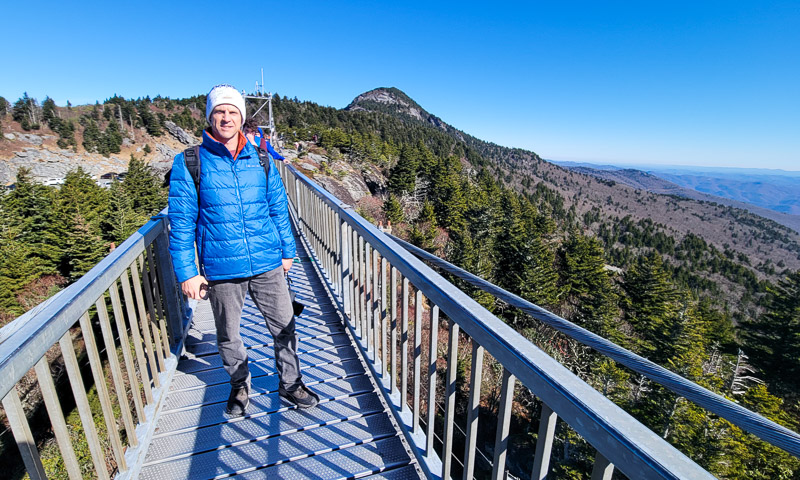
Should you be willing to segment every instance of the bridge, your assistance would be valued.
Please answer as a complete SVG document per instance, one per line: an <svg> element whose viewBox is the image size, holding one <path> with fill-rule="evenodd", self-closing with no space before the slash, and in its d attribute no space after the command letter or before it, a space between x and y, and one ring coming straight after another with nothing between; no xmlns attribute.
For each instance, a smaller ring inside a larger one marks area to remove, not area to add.
<svg viewBox="0 0 800 480"><path fill-rule="evenodd" d="M525 478L548 479L557 422L564 422L596 449L592 478L609 480L616 471L631 479L701 479L713 476L569 371L441 276L442 270L492 295L788 452L800 457L800 436L520 298L382 232L294 168L278 164L289 198L299 254L290 275L298 300L307 306L296 321L303 380L322 397L319 407L303 411L279 400L271 337L259 313L248 297L241 327L253 375L250 406L245 417L227 417L223 411L230 384L216 351L213 319L207 302L188 302L179 292L168 254L168 219L162 211L77 282L0 330L0 398L28 475L34 480L47 478L31 425L33 414L25 409L18 393L38 384L48 424L57 444L63 478L133 479L292 478L350 479L474 478L477 463L490 466L492 479L509 478L510 430L515 389L525 388L542 404L532 469ZM498 367L497 411L489 423L480 414L485 363ZM83 426L79 432L67 426L62 405L74 405ZM487 449L479 440L479 428L485 441L487 429L494 441ZM457 413L457 395L466 395L466 408ZM89 391L96 392L98 402L90 402ZM62 364L65 374L52 371Z"/></svg>

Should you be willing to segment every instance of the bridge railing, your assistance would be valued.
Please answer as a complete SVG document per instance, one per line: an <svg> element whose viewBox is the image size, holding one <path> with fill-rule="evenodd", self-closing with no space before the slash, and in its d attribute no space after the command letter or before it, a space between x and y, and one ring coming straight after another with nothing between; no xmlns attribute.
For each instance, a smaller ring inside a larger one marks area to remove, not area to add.
<svg viewBox="0 0 800 480"><path fill-rule="evenodd" d="M478 450L477 440L484 356L488 353L503 369L492 462L492 479L505 478L514 387L518 381L543 402L532 479L543 479L548 473L556 421L560 418L597 450L592 479L610 479L616 467L630 479L673 478L697 479L714 477L512 329L352 210L292 167L279 165L303 235L319 261L319 266L384 395L428 477L449 479L454 471L454 460L462 462L463 479L472 479ZM460 358L466 358L471 366L468 385L457 385L469 394L463 454L455 451L454 435L457 380ZM444 404L444 418L437 421L437 404ZM439 388L439 366L443 364L444 388Z"/></svg>
<svg viewBox="0 0 800 480"><path fill-rule="evenodd" d="M182 346L189 312L177 287L168 252L167 218L163 211L137 231L78 281L0 330L0 398L26 469L32 480L47 478L28 418L32 415L23 406L18 390L26 390L30 397L37 397L31 385L38 386L66 473L72 479L81 479L85 475L106 480L116 473L117 478L130 478L142 463L148 438L154 433L157 412L163 402L171 376L177 363L175 354ZM68 428L61 405L67 395L72 395L80 417L81 429ZM75 449L84 442L90 453L91 465L80 463ZM88 392L94 385L101 412L93 412ZM87 360L92 380L83 382ZM102 416L102 427L96 428L95 416ZM37 430L43 430L37 418ZM63 369L67 376L58 374Z"/></svg>

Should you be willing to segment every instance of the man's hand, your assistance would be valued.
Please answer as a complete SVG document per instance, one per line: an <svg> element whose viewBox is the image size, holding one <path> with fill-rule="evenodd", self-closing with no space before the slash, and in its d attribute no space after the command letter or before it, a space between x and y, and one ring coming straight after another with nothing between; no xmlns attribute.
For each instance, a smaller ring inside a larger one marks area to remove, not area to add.
<svg viewBox="0 0 800 480"><path fill-rule="evenodd" d="M293 258L289 258L289 259L284 258L283 260L282 258L282 265L285 273L288 273L291 268L293 264Z"/></svg>
<svg viewBox="0 0 800 480"><path fill-rule="evenodd" d="M201 286L208 283L202 275L198 275L185 281L181 283L181 288L184 294L188 297L192 299L199 300L201 299Z"/></svg>

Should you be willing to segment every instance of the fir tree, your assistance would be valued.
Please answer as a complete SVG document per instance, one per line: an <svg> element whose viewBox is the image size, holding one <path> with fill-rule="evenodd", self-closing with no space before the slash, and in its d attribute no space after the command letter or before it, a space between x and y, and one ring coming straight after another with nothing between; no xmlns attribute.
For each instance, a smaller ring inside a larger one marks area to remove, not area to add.
<svg viewBox="0 0 800 480"><path fill-rule="evenodd" d="M132 204L132 208L137 214L147 216L155 215L165 207L167 202L166 197L166 193L162 186L161 180L148 164L141 159L131 155L126 176L123 182L123 186Z"/></svg>
<svg viewBox="0 0 800 480"><path fill-rule="evenodd" d="M383 206L383 210L387 220L392 222L396 224L400 223L404 221L404 215L402 206L397 198L393 195L389 195L384 202Z"/></svg>
<svg viewBox="0 0 800 480"><path fill-rule="evenodd" d="M399 159L396 165L390 170L388 185L389 192L396 195L413 192L415 188L417 171L419 166L418 151L412 147L408 146L404 146L401 150Z"/></svg>
<svg viewBox="0 0 800 480"><path fill-rule="evenodd" d="M673 348L670 342L672 329L681 308L678 292L670 281L659 254L654 253L639 258L635 264L627 271L624 278L625 301L628 319L638 336L636 350L657 363L661 363L672 356Z"/></svg>
<svg viewBox="0 0 800 480"><path fill-rule="evenodd" d="M605 269L604 253L599 240L573 232L562 247L561 254L562 271L561 293L572 320L597 334L613 341L621 340L617 321L620 314L618 306L618 296L609 271Z"/></svg>
<svg viewBox="0 0 800 480"><path fill-rule="evenodd" d="M744 331L748 352L754 365L758 367L769 377L770 381L782 390L796 393L800 388L800 271L796 271L780 281L777 285L768 288L769 293L766 312L755 321L746 322Z"/></svg>
<svg viewBox="0 0 800 480"><path fill-rule="evenodd" d="M74 282L85 274L95 266L108 252L108 245L98 235L94 233L91 225L82 217L79 214L75 219L73 230L70 232L67 243L67 253L69 269L69 280Z"/></svg>

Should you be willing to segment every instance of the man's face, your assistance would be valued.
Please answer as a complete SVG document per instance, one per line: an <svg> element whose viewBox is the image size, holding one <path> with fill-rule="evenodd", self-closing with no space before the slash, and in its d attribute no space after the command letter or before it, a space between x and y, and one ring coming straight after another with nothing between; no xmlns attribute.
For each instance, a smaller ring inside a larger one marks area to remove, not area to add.
<svg viewBox="0 0 800 480"><path fill-rule="evenodd" d="M225 143L238 135L238 132L242 125L242 118L238 108L230 104L222 104L216 106L212 112L210 118L212 131L217 139Z"/></svg>

